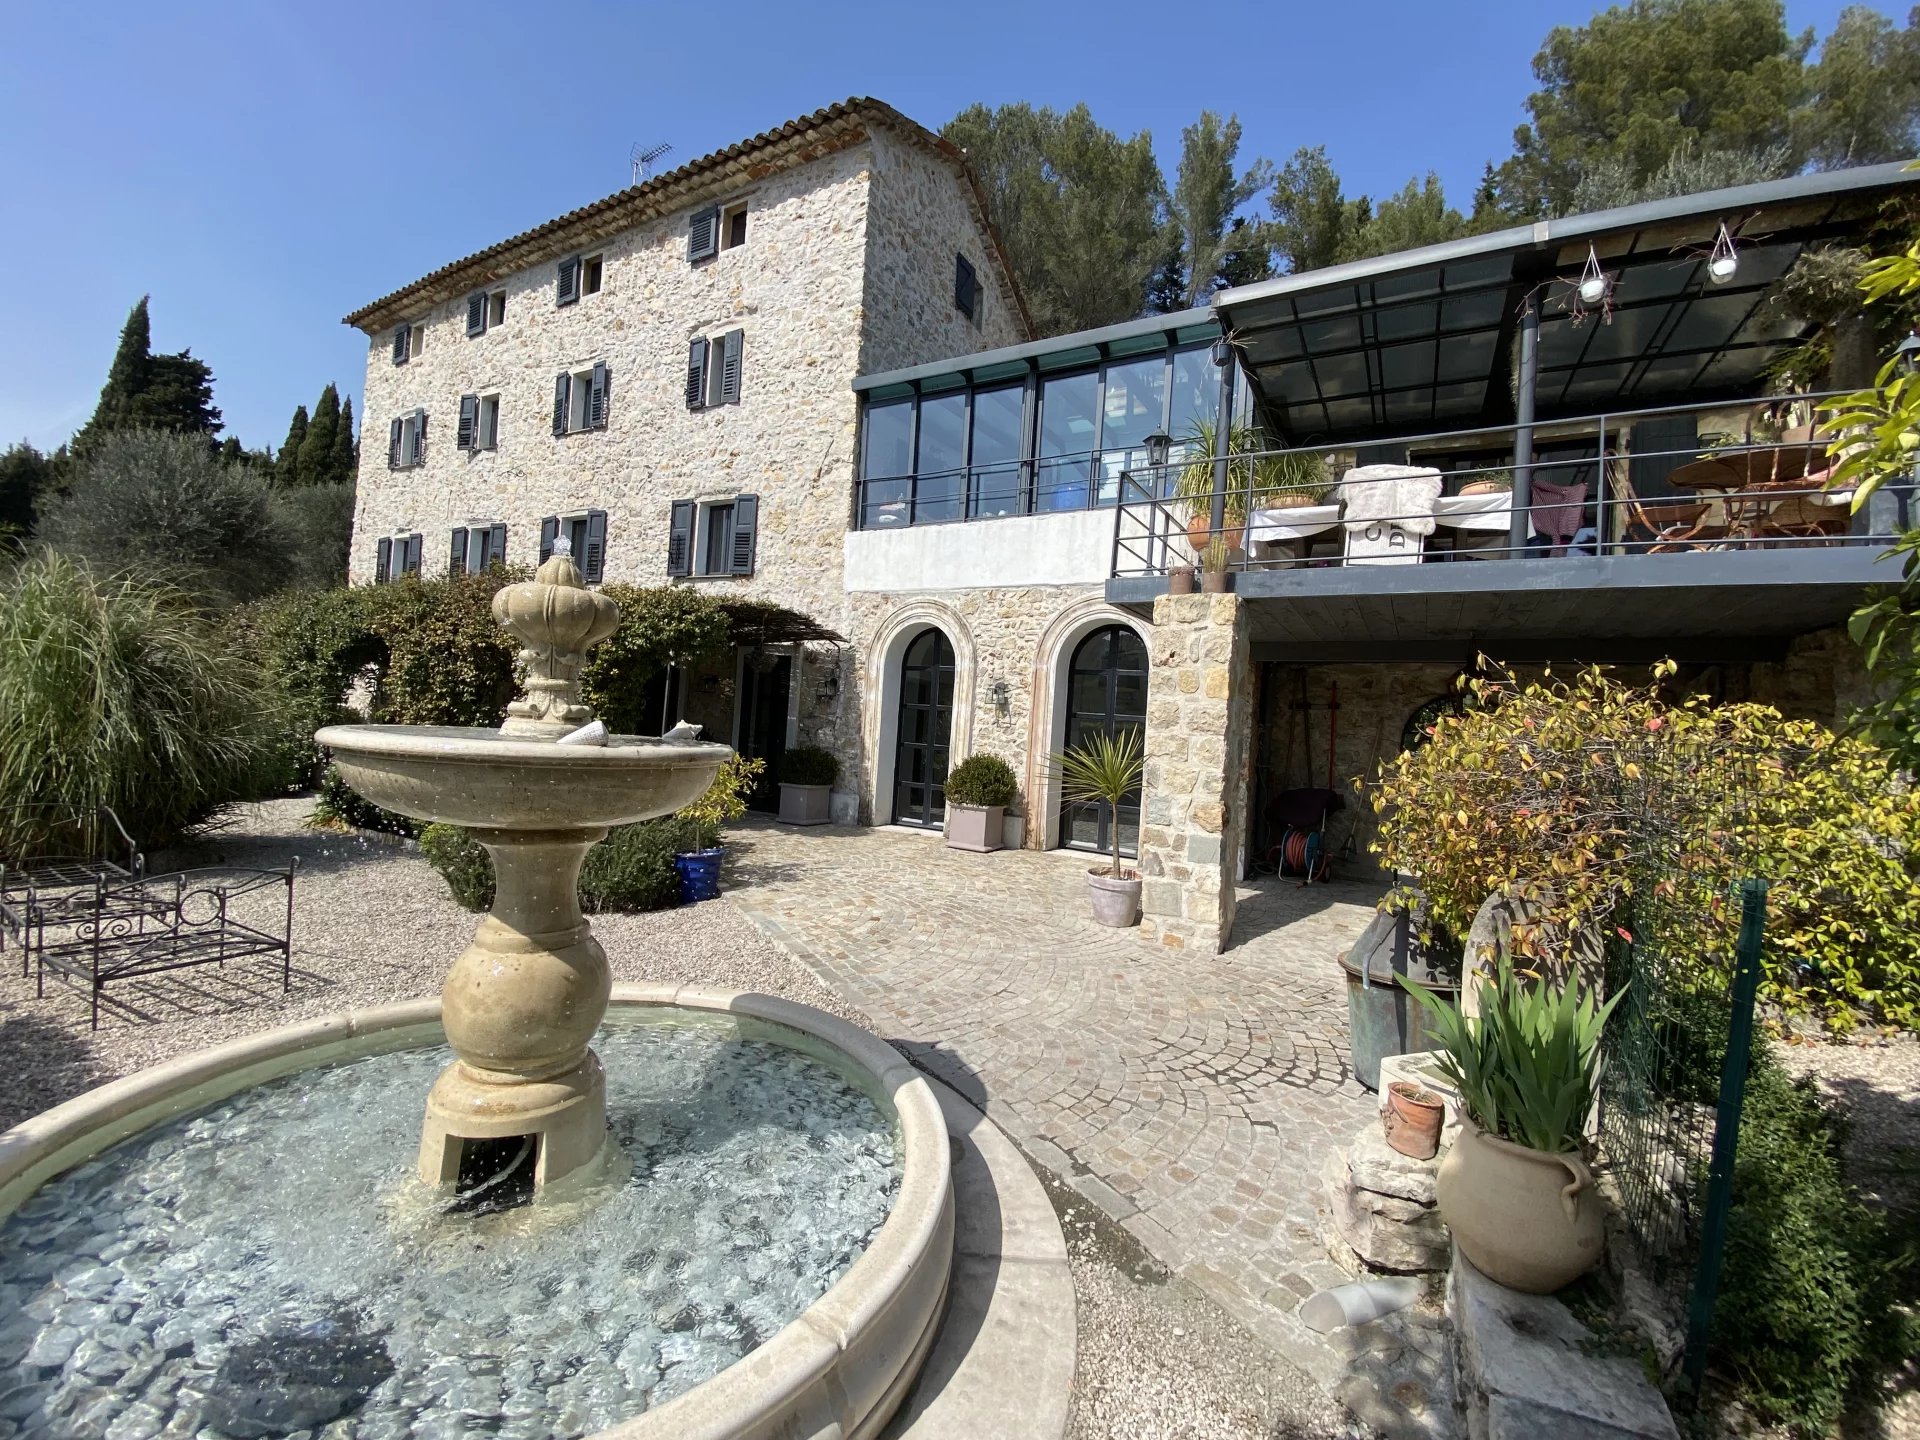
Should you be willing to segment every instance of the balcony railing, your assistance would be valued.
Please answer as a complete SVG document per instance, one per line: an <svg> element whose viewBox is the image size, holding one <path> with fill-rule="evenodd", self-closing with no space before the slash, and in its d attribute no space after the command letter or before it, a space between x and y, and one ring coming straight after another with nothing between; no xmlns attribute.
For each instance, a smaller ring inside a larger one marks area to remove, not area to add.
<svg viewBox="0 0 1920 1440"><path fill-rule="evenodd" d="M1819 404L1829 395L1673 406L1540 424L1400 437L1387 442L1265 450L1230 456L1223 501L1211 495L1213 462L1188 461L1126 472L1115 513L1114 577L1154 577L1182 568L1255 572L1307 567L1428 563L1887 544L1893 538L1851 511L1852 491L1831 486L1827 438L1816 434Z"/></svg>
<svg viewBox="0 0 1920 1440"><path fill-rule="evenodd" d="M857 528L864 530L993 519L1017 515L1065 513L1113 506L1120 500L1126 476L1133 475L1136 489L1143 484L1148 451L1135 447L1002 461L904 476L862 477L857 488ZM1176 463L1163 467L1169 485L1181 466Z"/></svg>

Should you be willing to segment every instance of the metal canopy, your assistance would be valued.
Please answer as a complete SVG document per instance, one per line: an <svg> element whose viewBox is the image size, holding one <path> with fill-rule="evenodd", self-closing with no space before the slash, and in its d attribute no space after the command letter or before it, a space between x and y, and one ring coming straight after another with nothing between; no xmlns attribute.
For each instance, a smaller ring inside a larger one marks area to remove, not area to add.
<svg viewBox="0 0 1920 1440"><path fill-rule="evenodd" d="M1751 393L1769 362L1801 337L1797 327L1760 306L1768 288L1808 246L1852 237L1886 195L1920 177L1895 164L1799 177L1551 221L1222 291L1211 302L1224 330L1237 341L1263 415L1289 444L1370 439L1445 428L1506 425L1516 418L1512 335L1529 297L1540 307L1540 370L1535 399L1540 419ZM1590 244L1612 282L1608 317L1579 313L1573 296ZM1705 273L1708 253L1722 220L1737 236L1739 268L1727 283L1714 285Z"/></svg>

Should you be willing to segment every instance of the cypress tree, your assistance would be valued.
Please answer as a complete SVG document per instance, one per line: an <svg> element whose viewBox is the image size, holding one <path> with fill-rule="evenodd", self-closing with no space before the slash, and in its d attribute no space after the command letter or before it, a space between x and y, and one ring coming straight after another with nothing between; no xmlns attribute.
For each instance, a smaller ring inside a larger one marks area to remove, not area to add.
<svg viewBox="0 0 1920 1440"><path fill-rule="evenodd" d="M340 420L339 398L336 387L330 383L324 388L314 409L295 461L295 484L303 487L327 483L331 476L334 448Z"/></svg>
<svg viewBox="0 0 1920 1440"><path fill-rule="evenodd" d="M350 483L355 480L357 471L357 446L354 428L354 418L351 396L342 399L334 444L329 478L336 483Z"/></svg>
<svg viewBox="0 0 1920 1440"><path fill-rule="evenodd" d="M298 453L309 428L309 419L306 407L302 404L297 406L276 462L275 471L276 482L283 486L297 485L296 470Z"/></svg>
<svg viewBox="0 0 1920 1440"><path fill-rule="evenodd" d="M212 403L214 378L209 367L185 350L176 354L164 354L151 357L148 386L134 401L133 423L142 427L184 434L200 433L212 437L224 427L221 411Z"/></svg>
<svg viewBox="0 0 1920 1440"><path fill-rule="evenodd" d="M74 438L73 446L76 451L87 449L105 434L136 422L136 403L151 385L153 367L148 296L144 296L133 308L124 324L110 369L92 417Z"/></svg>

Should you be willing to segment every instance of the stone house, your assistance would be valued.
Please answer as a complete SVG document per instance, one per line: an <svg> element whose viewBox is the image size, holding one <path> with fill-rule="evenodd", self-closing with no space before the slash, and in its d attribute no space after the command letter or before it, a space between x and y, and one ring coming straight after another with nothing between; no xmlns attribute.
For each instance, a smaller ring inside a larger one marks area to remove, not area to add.
<svg viewBox="0 0 1920 1440"><path fill-rule="evenodd" d="M841 565L858 409L853 376L1029 338L1029 322L975 180L955 147L875 100L855 99L817 111L455 261L345 317L368 336L362 457L349 574L354 583L541 560L564 534L590 582L683 583L787 608L835 635L845 623ZM743 660L736 673L692 677L667 703L746 751L773 756L803 733L858 759L851 726L857 713L840 648L783 643Z"/></svg>

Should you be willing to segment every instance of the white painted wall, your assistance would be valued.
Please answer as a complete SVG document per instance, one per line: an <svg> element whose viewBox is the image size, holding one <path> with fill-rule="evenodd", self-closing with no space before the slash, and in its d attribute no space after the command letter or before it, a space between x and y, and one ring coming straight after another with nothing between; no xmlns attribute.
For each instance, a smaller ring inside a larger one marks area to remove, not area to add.
<svg viewBox="0 0 1920 1440"><path fill-rule="evenodd" d="M1070 584L1103 584L1111 570L1115 515L1110 508L1045 515L1005 517L979 521L847 532L844 537L845 586L848 592L906 592Z"/></svg>

